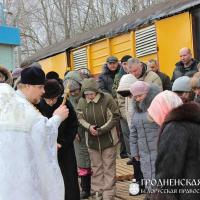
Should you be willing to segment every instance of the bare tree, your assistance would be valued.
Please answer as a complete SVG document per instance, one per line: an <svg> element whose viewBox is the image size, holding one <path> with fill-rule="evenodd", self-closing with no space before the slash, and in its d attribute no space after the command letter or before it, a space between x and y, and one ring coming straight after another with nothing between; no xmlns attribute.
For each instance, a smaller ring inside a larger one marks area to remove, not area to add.
<svg viewBox="0 0 200 200"><path fill-rule="evenodd" d="M33 1L29 0L3 0L4 5L7 10L6 16L8 24L18 26L21 31L21 37L22 43L20 51L23 57L29 56L36 52L40 49L60 41L64 39L68 39L75 36L78 33L89 31L92 29L97 28L109 22L117 20L123 16L143 9L151 5L166 0L37 0Z"/></svg>

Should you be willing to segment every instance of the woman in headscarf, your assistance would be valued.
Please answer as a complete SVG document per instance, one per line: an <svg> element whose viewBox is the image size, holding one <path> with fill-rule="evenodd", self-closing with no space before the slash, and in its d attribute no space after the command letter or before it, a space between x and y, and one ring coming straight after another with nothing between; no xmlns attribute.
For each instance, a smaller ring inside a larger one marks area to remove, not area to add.
<svg viewBox="0 0 200 200"><path fill-rule="evenodd" d="M155 166L154 168L157 153L157 149L158 133L159 126L154 122L148 118L147 110L151 103L153 99L160 91L158 86L141 81L137 81L130 86L130 91L134 99L134 114L133 112L130 128L130 144L131 154L133 158L133 162L138 162L139 160L141 164L141 168L143 175L144 179L151 179L155 178ZM142 178L135 176L136 180L139 185ZM146 185L145 187L147 188L150 186Z"/></svg>
<svg viewBox="0 0 200 200"><path fill-rule="evenodd" d="M158 149L158 153L156 161L156 179L159 184L158 188L160 192L150 195L152 196L146 199L159 200L164 200L168 199L173 200L200 200L199 186L198 181L200 177L200 172L199 168L200 164L200 150L199 146L200 142L200 109L199 105L193 102L182 104L181 99L175 94L169 91L165 91L156 96L148 110L150 115L161 127Z"/></svg>

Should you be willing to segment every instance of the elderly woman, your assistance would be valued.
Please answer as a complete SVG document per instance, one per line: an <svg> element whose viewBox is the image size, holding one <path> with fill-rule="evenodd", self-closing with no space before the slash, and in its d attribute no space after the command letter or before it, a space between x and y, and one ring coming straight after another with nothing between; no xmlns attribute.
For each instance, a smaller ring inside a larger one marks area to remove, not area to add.
<svg viewBox="0 0 200 200"><path fill-rule="evenodd" d="M178 200L200 200L199 186L197 183L200 177L200 172L199 168L200 164L200 150L199 146L200 142L200 136L199 132L200 128L200 108L198 104L192 102L183 104L180 98L176 94L166 91L156 96L148 110L150 115L161 127L159 143L158 148L158 154L156 162L156 180L162 181L164 187L160 188L158 187L161 191L156 194L152 194L148 199L157 200L157 199L162 200L168 199L173 200L175 199ZM170 179L173 181L171 185L165 182ZM175 181L181 181L178 183L174 185ZM185 180L190 181L187 184Z"/></svg>
<svg viewBox="0 0 200 200"><path fill-rule="evenodd" d="M115 196L116 189L115 187L116 165L116 144L118 143L118 139L116 130L115 126L118 124L120 115L116 104L114 100L110 94L104 93L99 90L99 86L94 78L84 79L81 90L82 92L82 97L79 101L77 108L79 122L83 127L85 129L86 143L89 149L89 153L91 161L91 165L93 173L92 175L91 184L92 191L96 193L94 199L114 200Z"/></svg>
<svg viewBox="0 0 200 200"><path fill-rule="evenodd" d="M74 145L76 157L78 169L78 174L80 178L80 187L81 185L80 199L85 199L89 197L90 196L91 188L91 174L92 174L90 161L89 154L86 144L85 137L85 131L79 124L76 138L74 142ZM86 76L86 74L85 74L81 76L81 71L69 71L65 76L64 81L64 85L67 90L69 90L68 99L70 101L76 111L78 104L79 100L81 97L81 88L83 80L87 77ZM89 78L89 74L88 76L87 78Z"/></svg>
<svg viewBox="0 0 200 200"><path fill-rule="evenodd" d="M153 99L161 90L155 85L151 85L142 81L138 81L131 85L130 90L133 96L135 106L130 128L130 144L131 154L135 162L140 160L141 165L141 169L145 180L146 179L153 179L155 176L155 168L154 166L156 158L157 152L158 130L159 126L148 117L147 109L148 109ZM139 177L135 180L140 183L142 177ZM145 186L148 188L148 185Z"/></svg>

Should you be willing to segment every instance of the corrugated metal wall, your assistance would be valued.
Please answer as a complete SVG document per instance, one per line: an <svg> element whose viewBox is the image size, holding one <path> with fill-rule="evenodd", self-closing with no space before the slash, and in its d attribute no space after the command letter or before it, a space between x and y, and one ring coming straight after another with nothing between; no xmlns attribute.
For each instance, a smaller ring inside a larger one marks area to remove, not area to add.
<svg viewBox="0 0 200 200"><path fill-rule="evenodd" d="M118 36L112 38L108 38L89 45L87 47L87 61L88 67L94 75L102 72L102 67L103 65L106 61L107 57L111 55L116 56L119 60L125 55L133 55L135 50L134 43L134 33L132 32L130 33ZM80 51L86 47L82 47L77 50L72 50L71 53L71 61L73 68L76 67L76 63L74 60L74 52L79 51Z"/></svg>
<svg viewBox="0 0 200 200"><path fill-rule="evenodd" d="M192 22L190 14L187 12L181 14L164 19L156 22L157 34L157 44L159 49L158 54L159 61L161 70L171 76L173 72L175 65L175 63L179 61L180 60L179 55L179 50L183 47L187 47L191 49L193 52L193 45L192 26Z"/></svg>
<svg viewBox="0 0 200 200"><path fill-rule="evenodd" d="M125 55L130 55L132 54L131 49L131 40L130 33L128 34L126 34L115 37L110 39L110 41L111 55L112 55L116 56L119 60Z"/></svg>
<svg viewBox="0 0 200 200"><path fill-rule="evenodd" d="M90 45L90 50L88 59L89 57L90 61L90 69L93 74L97 74L101 73L102 69L102 65L105 63L106 59L109 55L109 45L108 40L104 40Z"/></svg>
<svg viewBox="0 0 200 200"><path fill-rule="evenodd" d="M42 65L42 69L46 72L44 73L48 73L50 71L54 71L58 73L61 79L62 78L64 77L64 73L66 72L67 68L67 57L65 52L64 52L48 58L40 61L38 62Z"/></svg>
<svg viewBox="0 0 200 200"><path fill-rule="evenodd" d="M181 14L160 20L155 22L156 37L154 33L153 34L157 43L154 47L154 51L150 52L145 50L139 57L140 61L146 62L150 59L155 59L159 61L160 65L161 71L171 76L174 69L174 65L179 59L179 52L180 48L184 47L189 47L193 51L192 24L191 15L187 12ZM103 64L106 62L106 58L111 55L117 56L119 60L125 55L130 55L134 57L136 56L136 43L135 32L132 31L129 33L121 35L111 38L107 38L100 41L94 42L96 43L86 45L77 49L73 49L70 53L71 64L71 68L77 68L79 63L84 66L87 64L87 66L91 71L91 73L95 75L101 73ZM46 59L40 62L46 72L52 70L58 71L62 78L66 69L67 63L67 59L64 52L56 56ZM75 56L76 52L80 51L85 53L80 57ZM148 27L143 29L148 31ZM142 37L147 37L144 33ZM149 27L153 27L151 24ZM146 32L149 34L149 31Z"/></svg>

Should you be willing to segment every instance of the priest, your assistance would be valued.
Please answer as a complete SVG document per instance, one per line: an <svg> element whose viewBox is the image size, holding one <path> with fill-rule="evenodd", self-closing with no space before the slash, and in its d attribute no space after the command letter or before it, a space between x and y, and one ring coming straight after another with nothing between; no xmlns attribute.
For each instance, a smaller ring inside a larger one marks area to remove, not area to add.
<svg viewBox="0 0 200 200"><path fill-rule="evenodd" d="M24 69L21 73L21 82L19 85L19 89L16 93L7 83L0 83L0 142L1 146L0 155L0 199L7 200L64 200L64 184L57 160L57 140L58 128L61 122L68 117L69 110L65 106L61 106L56 109L50 119L42 116L33 105L39 102L41 97L44 93L44 89L45 75L41 68L33 67Z"/></svg>

